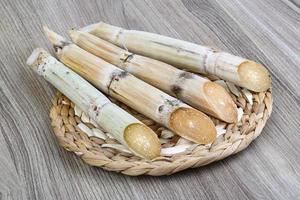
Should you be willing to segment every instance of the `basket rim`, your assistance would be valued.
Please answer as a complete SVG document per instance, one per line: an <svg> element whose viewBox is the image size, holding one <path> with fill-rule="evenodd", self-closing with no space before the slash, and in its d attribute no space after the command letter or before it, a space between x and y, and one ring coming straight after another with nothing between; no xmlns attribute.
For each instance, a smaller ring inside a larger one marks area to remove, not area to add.
<svg viewBox="0 0 300 200"><path fill-rule="evenodd" d="M165 175L169 175L186 169L200 167L225 158L239 152L248 147L249 144L261 134L262 130L271 114L273 101L271 87L268 91L258 93L252 92L254 101L252 105L245 100L245 97L239 97L234 99L237 105L243 108L244 113L240 125L227 124L226 133L218 137L214 143L210 145L197 145L189 152L174 155L170 157L161 156L151 161L145 160L133 155L116 150L109 147L101 147L101 145L112 142L112 140L104 140L93 137L89 137L83 132L77 126L81 119L75 116L74 107L75 105L62 94L58 91L52 102L52 106L50 112L51 124L60 146L68 151L73 152L80 157L83 161L92 166L100 167L106 170L118 172L131 176L146 175L158 176Z"/></svg>

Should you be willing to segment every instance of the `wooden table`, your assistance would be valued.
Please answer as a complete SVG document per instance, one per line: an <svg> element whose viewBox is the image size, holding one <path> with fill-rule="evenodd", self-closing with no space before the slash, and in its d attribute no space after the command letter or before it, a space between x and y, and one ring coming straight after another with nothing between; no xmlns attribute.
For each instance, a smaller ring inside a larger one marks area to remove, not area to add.
<svg viewBox="0 0 300 200"><path fill-rule="evenodd" d="M266 0L262 1L224 0L126 0L122 1L114 0L83 1L35 0L12 1L0 0L0 133L0 199L176 199L300 199L300 193L300 61L300 2L296 0ZM171 176L157 177L131 177L106 171L86 165L77 157L59 147L51 128L48 115L55 89L43 79L32 72L25 63L27 58L35 47L42 47L53 51L42 32L42 25L46 25L58 32L66 35L66 30L72 27L79 27L100 21L100 20L128 28L154 32L219 48L263 63L269 70L273 78L274 110L261 136L244 151L234 156L202 168L188 170Z"/></svg>

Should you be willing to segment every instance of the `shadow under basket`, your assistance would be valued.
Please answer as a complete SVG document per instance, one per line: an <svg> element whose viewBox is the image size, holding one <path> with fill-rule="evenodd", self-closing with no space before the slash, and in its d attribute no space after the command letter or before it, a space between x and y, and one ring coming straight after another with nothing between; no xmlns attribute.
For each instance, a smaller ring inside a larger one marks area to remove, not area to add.
<svg viewBox="0 0 300 200"><path fill-rule="evenodd" d="M238 108L239 121L235 124L229 124L212 118L216 126L218 134L217 138L212 144L206 145L198 145L188 141L172 133L172 132L132 109L114 99L110 99L118 105L154 130L159 136L162 146L161 156L149 161L141 158L134 155L117 141L108 133L104 133L93 121L67 98L62 94L58 92L53 100L53 107L51 108L50 115L54 132L61 146L68 151L73 152L88 164L92 166L100 167L106 170L118 172L131 176L144 175L150 175L155 176L168 175L190 168L200 167L225 158L244 149L256 138L260 135L264 126L272 111L272 96L271 89L265 92L255 93L232 85L227 88Z"/></svg>

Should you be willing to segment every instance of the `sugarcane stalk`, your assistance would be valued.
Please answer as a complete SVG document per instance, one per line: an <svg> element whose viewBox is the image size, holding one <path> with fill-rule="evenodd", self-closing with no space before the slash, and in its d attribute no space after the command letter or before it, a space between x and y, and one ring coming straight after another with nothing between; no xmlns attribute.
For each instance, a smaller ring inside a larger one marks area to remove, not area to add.
<svg viewBox="0 0 300 200"><path fill-rule="evenodd" d="M72 40L76 45L105 60L111 63L145 81L173 96L177 97L192 106L204 112L222 120L231 123L235 122L237 118L236 106L230 96L224 88L216 83L210 81L210 80L192 73L181 70L163 62L131 53L111 43L93 35L82 31L71 30L69 33Z"/></svg>
<svg viewBox="0 0 300 200"><path fill-rule="evenodd" d="M148 127L139 121L131 115L113 103L105 96L84 79L58 61L44 50L39 48L34 50L30 57L28 58L27 63L35 71L53 85L85 112L100 126L105 130L110 133L121 143L126 146L135 154L146 159L152 159L159 156L161 147L157 135Z"/></svg>
<svg viewBox="0 0 300 200"><path fill-rule="evenodd" d="M81 29L81 31L88 32L117 45L121 47L126 47L129 51L169 63L179 68L183 68L194 72L215 75L223 79L256 92L261 92L270 88L271 82L270 75L266 68L259 63L224 52L219 52L211 48L180 40L152 33L133 30L127 30L101 22Z"/></svg>
<svg viewBox="0 0 300 200"><path fill-rule="evenodd" d="M216 137L216 130L212 121L208 116L177 99L167 94L139 79L127 72L111 64L71 43L66 40L62 40L60 36L46 28L45 27L45 32L49 39L56 49L57 56L61 61L63 63L81 75L105 93L113 97L155 121L169 128L179 135L187 139L195 142L199 144L207 144L212 142Z"/></svg>

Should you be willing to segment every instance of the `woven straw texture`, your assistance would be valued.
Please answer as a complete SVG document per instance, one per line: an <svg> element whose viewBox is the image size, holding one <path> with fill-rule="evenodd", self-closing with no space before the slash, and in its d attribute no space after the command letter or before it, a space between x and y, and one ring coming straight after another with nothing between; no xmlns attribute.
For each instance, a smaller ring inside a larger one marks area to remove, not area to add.
<svg viewBox="0 0 300 200"><path fill-rule="evenodd" d="M133 155L108 134L104 134L97 126L94 122L90 120L86 114L79 111L75 105L66 97L62 94L58 92L53 100L53 107L51 108L50 115L52 122L52 127L60 145L68 151L75 153L89 165L100 167L106 170L119 172L124 174L133 176L144 175L150 175L155 176L168 175L190 168L200 167L227 157L244 149L256 138L260 135L263 128L272 111L272 95L271 90L259 93L251 93L240 88L236 87L229 89L239 111L239 122L236 124L226 124L218 120L212 119L216 125L218 133L217 139L211 145L197 145L183 139L164 128L160 125L131 109L125 105L113 99L112 101L133 115L154 130L158 135L162 144L162 156L150 161L145 160Z"/></svg>

